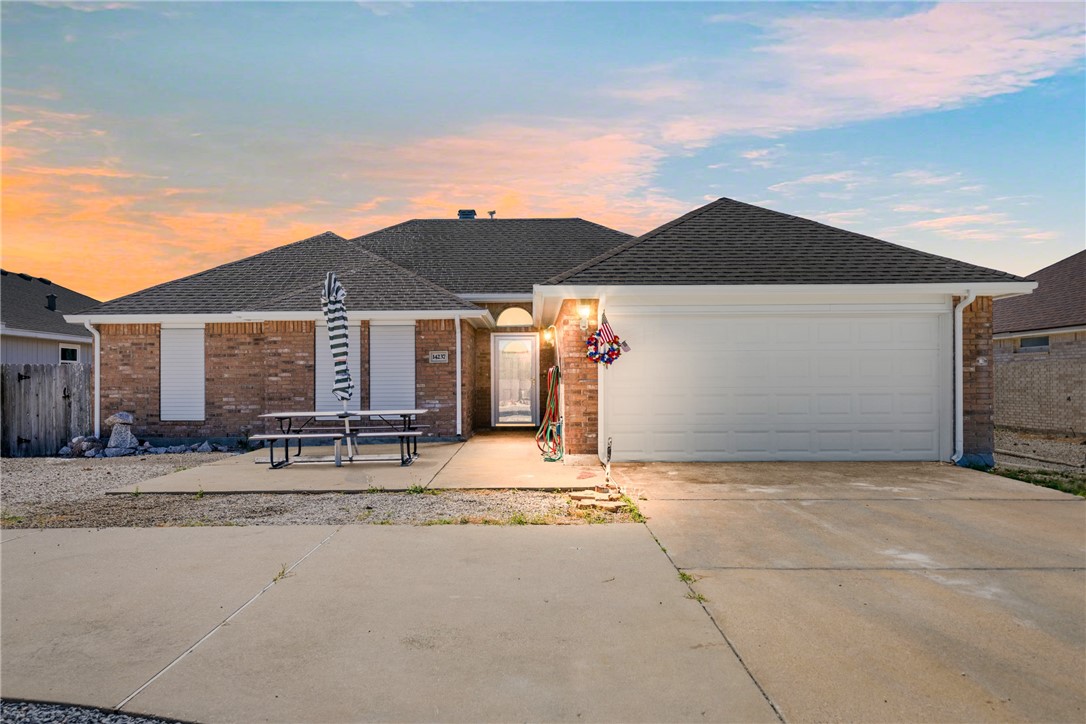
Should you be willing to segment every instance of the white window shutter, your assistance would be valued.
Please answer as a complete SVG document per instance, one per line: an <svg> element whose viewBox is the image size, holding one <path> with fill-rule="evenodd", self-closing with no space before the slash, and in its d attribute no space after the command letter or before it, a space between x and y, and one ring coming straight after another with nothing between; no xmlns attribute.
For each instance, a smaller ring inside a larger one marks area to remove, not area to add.
<svg viewBox="0 0 1086 724"><path fill-rule="evenodd" d="M315 410L322 411L342 410L344 404L332 392L334 369L329 343L327 326L318 325L315 337ZM348 366L354 385L354 396L348 404L348 409L359 409L360 392L365 381L361 379L361 358L360 325L356 322L348 326Z"/></svg>
<svg viewBox="0 0 1086 724"><path fill-rule="evenodd" d="M415 325L370 325L370 409L416 409L415 372Z"/></svg>
<svg viewBox="0 0 1086 724"><path fill-rule="evenodd" d="M160 419L167 421L203 421L205 417L205 362L204 329L200 327L179 329L165 328L161 330L160 344L161 404Z"/></svg>

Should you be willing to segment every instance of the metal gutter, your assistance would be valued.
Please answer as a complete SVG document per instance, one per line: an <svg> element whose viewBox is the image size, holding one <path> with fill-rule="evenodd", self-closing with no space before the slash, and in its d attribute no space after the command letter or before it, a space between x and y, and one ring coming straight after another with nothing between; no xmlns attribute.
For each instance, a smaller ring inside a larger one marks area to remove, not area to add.
<svg viewBox="0 0 1086 724"><path fill-rule="evenodd" d="M101 351L100 334L96 328L94 328L90 322L84 322L84 327L90 331L93 338L94 352L94 436L99 439L100 433L101 416L100 412L101 404L100 380L101 376Z"/></svg>

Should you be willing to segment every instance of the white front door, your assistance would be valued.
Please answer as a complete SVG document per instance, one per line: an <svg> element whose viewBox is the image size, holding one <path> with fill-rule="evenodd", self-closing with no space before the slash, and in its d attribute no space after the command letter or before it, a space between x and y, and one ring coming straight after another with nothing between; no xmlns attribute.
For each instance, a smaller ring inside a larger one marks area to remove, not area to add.
<svg viewBox="0 0 1086 724"><path fill-rule="evenodd" d="M949 313L798 313L789 315L706 313L702 314L625 312L618 308L606 310L611 324L633 347L601 374L602 440L612 437L614 461L840 460L938 460L947 457L951 416Z"/></svg>
<svg viewBox="0 0 1086 724"><path fill-rule="evenodd" d="M538 336L533 333L494 333L492 337L492 359L491 380L492 402L492 424L496 426L513 425L535 425L538 421Z"/></svg>

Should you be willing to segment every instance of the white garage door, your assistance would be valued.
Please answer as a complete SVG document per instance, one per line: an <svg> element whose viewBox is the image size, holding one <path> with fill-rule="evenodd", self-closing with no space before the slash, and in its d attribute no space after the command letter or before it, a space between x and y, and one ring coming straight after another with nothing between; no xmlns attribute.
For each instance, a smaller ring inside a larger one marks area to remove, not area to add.
<svg viewBox="0 0 1086 724"><path fill-rule="evenodd" d="M602 374L603 438L612 437L614 461L841 460L938 460L949 454L950 371L948 315L935 313L780 316L709 314L650 314L607 309L612 327L634 347Z"/></svg>

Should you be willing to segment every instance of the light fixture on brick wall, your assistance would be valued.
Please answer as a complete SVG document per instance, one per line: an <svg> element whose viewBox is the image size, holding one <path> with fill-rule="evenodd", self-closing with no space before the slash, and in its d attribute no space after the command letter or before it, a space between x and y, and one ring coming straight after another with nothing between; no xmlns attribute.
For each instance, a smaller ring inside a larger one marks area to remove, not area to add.
<svg viewBox="0 0 1086 724"><path fill-rule="evenodd" d="M583 331L587 331L589 324L589 316L591 312L590 306L582 304L578 308L578 312L580 323L580 329Z"/></svg>

